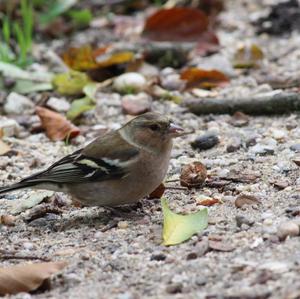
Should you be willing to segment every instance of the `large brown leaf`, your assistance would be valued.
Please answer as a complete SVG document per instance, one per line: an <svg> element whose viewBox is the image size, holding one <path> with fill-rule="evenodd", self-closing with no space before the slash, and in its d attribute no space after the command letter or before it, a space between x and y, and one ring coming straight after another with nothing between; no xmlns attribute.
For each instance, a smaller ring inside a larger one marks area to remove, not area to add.
<svg viewBox="0 0 300 299"><path fill-rule="evenodd" d="M41 263L27 264L17 265L5 268L0 268L0 295L2 296L8 294L16 294L20 292L28 292L33 291L40 287L44 283L46 279L50 278L50 276L60 271L66 266L66 262L48 262L46 263Z"/></svg>
<svg viewBox="0 0 300 299"><path fill-rule="evenodd" d="M198 9L189 8L181 7L177 7L169 9L162 9L156 12L147 19L144 28L144 35L148 38L152 40L159 41L196 41L200 40L203 33L207 32L209 25L209 21L207 17L204 12Z"/></svg>
<svg viewBox="0 0 300 299"><path fill-rule="evenodd" d="M47 135L51 140L56 141L70 139L77 136L80 132L80 130L70 122L63 116L58 113L52 111L48 109L41 107L36 107L36 112L40 118L41 120L42 126L45 130Z"/></svg>

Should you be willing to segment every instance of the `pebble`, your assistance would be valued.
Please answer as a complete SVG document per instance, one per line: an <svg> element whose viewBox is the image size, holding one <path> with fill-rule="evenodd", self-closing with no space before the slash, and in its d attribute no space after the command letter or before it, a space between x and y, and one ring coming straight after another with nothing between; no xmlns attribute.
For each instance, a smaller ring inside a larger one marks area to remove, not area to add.
<svg viewBox="0 0 300 299"><path fill-rule="evenodd" d="M287 136L286 132L282 130L277 129L273 129L271 133L273 138L277 140L281 140L286 138Z"/></svg>
<svg viewBox="0 0 300 299"><path fill-rule="evenodd" d="M125 95L122 99L122 106L124 113L131 115L138 115L142 114L151 110L151 100L150 96L145 93L138 93L140 94L132 95Z"/></svg>
<svg viewBox="0 0 300 299"><path fill-rule="evenodd" d="M1 215L0 219L0 223L7 226L14 226L16 221L16 217L12 215Z"/></svg>
<svg viewBox="0 0 300 299"><path fill-rule="evenodd" d="M59 112L67 112L70 108L71 105L70 104L68 101L62 98L50 97L48 101L47 102L47 106L52 109Z"/></svg>
<svg viewBox="0 0 300 299"><path fill-rule="evenodd" d="M238 227L242 227L243 223L244 224L248 226L252 226L254 223L254 221L249 219L246 217L242 215L237 215L235 219L236 221L236 223Z"/></svg>
<svg viewBox="0 0 300 299"><path fill-rule="evenodd" d="M35 247L33 243L29 242L24 242L23 244L23 248L26 250L31 250Z"/></svg>
<svg viewBox="0 0 300 299"><path fill-rule="evenodd" d="M113 86L116 91L123 93L133 92L137 92L141 91L145 89L147 85L147 82L144 76L138 73L133 72L129 72L121 75L114 80Z"/></svg>
<svg viewBox="0 0 300 299"><path fill-rule="evenodd" d="M241 140L240 138L235 138L231 140L226 149L227 152L230 153L234 152L241 148L242 145Z"/></svg>
<svg viewBox="0 0 300 299"><path fill-rule="evenodd" d="M119 229L127 229L129 225L127 221L119 221L117 226L118 226Z"/></svg>
<svg viewBox="0 0 300 299"><path fill-rule="evenodd" d="M182 283L175 283L168 285L166 288L166 292L170 294L174 294L181 293L183 288L183 287Z"/></svg>
<svg viewBox="0 0 300 299"><path fill-rule="evenodd" d="M151 262L152 260L159 261L164 261L167 257L164 253L160 252L156 252L158 253L153 253L150 258Z"/></svg>
<svg viewBox="0 0 300 299"><path fill-rule="evenodd" d="M203 150L207 150L213 147L219 143L219 139L215 134L211 134L209 133L204 135L203 135L196 138L191 144L191 145L194 149Z"/></svg>
<svg viewBox="0 0 300 299"><path fill-rule="evenodd" d="M20 127L17 122L13 119L9 119L5 117L1 117L0 120L0 128L1 134L5 137L7 137L18 136L20 132Z"/></svg>
<svg viewBox="0 0 300 299"><path fill-rule="evenodd" d="M4 105L4 112L7 114L28 114L33 112L34 108L34 103L28 98L24 96L14 92L11 92L8 96Z"/></svg>
<svg viewBox="0 0 300 299"><path fill-rule="evenodd" d="M267 145L255 144L257 145L252 146L249 151L254 154L257 155L273 155L275 150L273 146Z"/></svg>
<svg viewBox="0 0 300 299"><path fill-rule="evenodd" d="M290 147L291 150L298 153L300 152L300 144L298 143L296 144L295 144L291 146Z"/></svg>
<svg viewBox="0 0 300 299"><path fill-rule="evenodd" d="M289 222L284 222L280 224L277 230L277 235L279 238L279 239L283 241L284 240L289 236L298 236L299 234L300 233L298 224L295 223L291 221L287 221Z"/></svg>

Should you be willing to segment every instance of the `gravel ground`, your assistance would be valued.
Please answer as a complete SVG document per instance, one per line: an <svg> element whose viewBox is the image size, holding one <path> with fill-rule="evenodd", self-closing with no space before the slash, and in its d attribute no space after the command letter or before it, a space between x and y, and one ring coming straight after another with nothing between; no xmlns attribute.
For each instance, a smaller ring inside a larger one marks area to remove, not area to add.
<svg viewBox="0 0 300 299"><path fill-rule="evenodd" d="M300 135L299 118L296 114L274 117L251 117L241 126L233 116L223 115L195 116L174 103L154 101L151 105L153 110L169 115L188 131L194 132L177 139L174 148L166 186L179 187L178 179L182 165L195 161L201 161L208 169L209 180L202 188L189 190L167 189L165 196L169 199L170 205L176 212L192 212L198 209L197 203L203 195L220 199L222 203L209 207L209 225L203 234L194 236L184 244L171 247L161 246L162 216L159 199L143 199L140 205L129 211L122 211L117 215L101 208L75 207L67 195L59 194L50 197L47 203L42 203L18 215L13 226L0 226L1 250L16 251L21 254L40 256L54 260L66 260L68 265L53 281L51 289L44 293L32 295L20 294L7 298L111 298L124 299L147 298L300 298L299 236L286 235L299 235L300 213L300 192L299 168L292 160L300 161ZM255 36L253 27L249 25L251 20L264 12L263 8L271 2L228 1L226 12L221 13L221 27L218 32L224 49L222 55L227 58L242 38L256 42L263 46L268 57L279 56L276 62L267 61L262 70L255 70L250 73L235 73L230 86L213 92L226 95L236 96L273 91L272 87L265 83L260 83L254 78L267 70L273 75L295 77L299 71L299 50L295 49L287 56L282 53L298 44L299 38L296 33L284 38L272 38L266 35ZM21 129L20 137L5 138L16 154L9 157L5 156L0 158L0 174L1 184L11 182L43 168L62 156L75 150L80 144L90 141L98 132L101 125L110 129L116 128L129 118L121 113L119 94L108 94L102 97L96 109L86 114L83 134L75 139L68 146L61 142L52 142L42 133L27 136ZM19 191L0 199L0 214L11 214L12 209L35 191ZM190 144L197 137L207 133L217 136L220 142L210 149L201 151L193 149ZM237 208L235 199L242 194L252 195L260 202ZM2 260L3 266L21 262L13 259ZM43 213L46 204L53 209ZM284 50L280 45L287 45Z"/></svg>

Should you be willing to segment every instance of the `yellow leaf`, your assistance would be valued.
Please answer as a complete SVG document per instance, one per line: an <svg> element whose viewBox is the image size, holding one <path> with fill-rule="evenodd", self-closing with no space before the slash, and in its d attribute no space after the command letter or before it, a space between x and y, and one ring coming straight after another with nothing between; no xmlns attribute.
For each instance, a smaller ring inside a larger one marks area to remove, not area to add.
<svg viewBox="0 0 300 299"><path fill-rule="evenodd" d="M244 45L240 47L234 55L233 64L235 68L250 68L259 67L264 57L264 54L262 50L257 45L253 44L250 46L246 46Z"/></svg>
<svg viewBox="0 0 300 299"><path fill-rule="evenodd" d="M164 217L163 236L163 245L172 245L179 244L189 239L193 235L198 233L202 231L207 227L208 223L208 212L207 208L201 210L195 213L187 215L176 214L169 209L167 201L165 198L162 198L161 203Z"/></svg>
<svg viewBox="0 0 300 299"><path fill-rule="evenodd" d="M134 54L133 52L126 51L122 52L114 53L102 55L96 58L96 60L98 68L102 68L118 64L122 64L127 63L133 60L134 58Z"/></svg>
<svg viewBox="0 0 300 299"><path fill-rule="evenodd" d="M55 75L52 82L58 92L65 95L75 95L82 94L84 86L91 82L87 75L84 73L79 72L75 71L69 71L71 72L63 73Z"/></svg>

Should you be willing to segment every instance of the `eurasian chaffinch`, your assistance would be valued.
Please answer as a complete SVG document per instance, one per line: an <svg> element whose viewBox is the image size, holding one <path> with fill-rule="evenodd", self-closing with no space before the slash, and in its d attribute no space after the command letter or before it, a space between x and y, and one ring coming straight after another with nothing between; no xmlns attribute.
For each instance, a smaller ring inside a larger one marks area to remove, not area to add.
<svg viewBox="0 0 300 299"><path fill-rule="evenodd" d="M56 162L47 169L25 178L17 183L0 189L0 194L23 188L44 189L69 193L84 205L97 206L116 206L136 202L153 191L163 180L167 172L172 148L172 139L182 134L183 129L175 125L166 117L158 113L150 112L134 118L119 129L108 133L96 139L84 148L80 149Z"/></svg>

